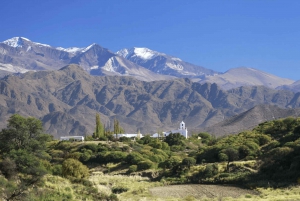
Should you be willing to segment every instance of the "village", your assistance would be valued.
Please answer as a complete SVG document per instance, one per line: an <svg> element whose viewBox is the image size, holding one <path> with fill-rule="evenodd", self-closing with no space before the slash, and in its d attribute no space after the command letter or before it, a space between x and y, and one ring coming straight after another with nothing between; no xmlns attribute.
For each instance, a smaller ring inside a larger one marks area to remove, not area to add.
<svg viewBox="0 0 300 201"><path fill-rule="evenodd" d="M176 129L169 131L166 132L164 131L160 133L158 132L151 135L150 136L150 137L155 138L166 137L173 133L180 133L186 140L188 137L188 132L187 127L186 127L184 122L182 121L180 124L178 129ZM134 139L139 139L144 137L145 136L138 131L138 133L134 134L113 134L114 138L126 137L136 140ZM85 136L61 136L60 139L60 141L69 141L67 140L76 141L83 141L85 140Z"/></svg>

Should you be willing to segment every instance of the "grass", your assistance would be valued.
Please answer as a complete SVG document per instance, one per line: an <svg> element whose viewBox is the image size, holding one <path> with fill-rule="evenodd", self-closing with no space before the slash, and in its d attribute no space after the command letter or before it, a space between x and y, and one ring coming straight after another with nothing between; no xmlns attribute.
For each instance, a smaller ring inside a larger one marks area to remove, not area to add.
<svg viewBox="0 0 300 201"><path fill-rule="evenodd" d="M253 189L258 191L259 195L249 194L244 194L237 198L220 196L213 198L209 198L205 197L198 199L188 194L184 197L180 198L171 198L173 197L166 198L154 197L149 193L149 188L164 186L163 182L152 182L146 177L136 176L114 175L104 174L100 171L93 171L89 179L92 183L94 188L96 188L99 194L107 195L108 196L112 194L112 190L117 188L121 189L125 189L127 190L116 195L120 201L138 200L145 201L155 200L158 201L173 201L182 200L191 201L195 200L218 201L249 201L253 200L258 201L273 201L300 200L300 185L293 186L286 188L261 188ZM34 197L30 200L54 200L72 200L76 201L83 200L89 201L94 199L88 194L92 187L88 187L81 184L72 183L67 179L58 176L46 175L44 179L45 183L41 190L42 194L40 194L38 198Z"/></svg>
<svg viewBox="0 0 300 201"><path fill-rule="evenodd" d="M151 187L161 186L162 184L158 182L150 182L148 178L139 176L134 176L112 175L102 174L99 172L91 175L89 179L99 191L108 195L112 193L111 189L115 187L120 187L128 189L127 191L120 194L118 196L120 200L132 200L149 199L152 197L149 192L148 189Z"/></svg>

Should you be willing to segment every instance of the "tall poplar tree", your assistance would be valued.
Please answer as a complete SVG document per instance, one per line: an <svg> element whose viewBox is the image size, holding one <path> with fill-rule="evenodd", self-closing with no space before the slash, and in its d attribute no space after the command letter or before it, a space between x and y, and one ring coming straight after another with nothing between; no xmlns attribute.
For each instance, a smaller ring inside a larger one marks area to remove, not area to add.
<svg viewBox="0 0 300 201"><path fill-rule="evenodd" d="M98 112L96 115L96 126L94 136L96 138L104 137L104 127L102 123L101 124L100 115Z"/></svg>
<svg viewBox="0 0 300 201"><path fill-rule="evenodd" d="M119 134L124 133L124 129L119 125L119 121L116 119L114 119L114 132L116 136L117 139L117 134Z"/></svg>

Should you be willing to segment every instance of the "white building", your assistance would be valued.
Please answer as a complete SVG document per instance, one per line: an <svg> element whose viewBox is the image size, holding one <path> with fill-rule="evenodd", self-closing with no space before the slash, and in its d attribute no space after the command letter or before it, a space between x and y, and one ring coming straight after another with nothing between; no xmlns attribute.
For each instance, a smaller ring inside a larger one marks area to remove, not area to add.
<svg viewBox="0 0 300 201"><path fill-rule="evenodd" d="M75 141L84 141L84 136L62 136L61 138L60 136L60 141L69 141L71 139Z"/></svg>
<svg viewBox="0 0 300 201"><path fill-rule="evenodd" d="M176 130L172 130L171 133L179 133L185 137L187 140L188 136L188 131L186 127L185 128L185 123L183 121L180 123L180 127Z"/></svg>
<svg viewBox="0 0 300 201"><path fill-rule="evenodd" d="M174 134L175 133L179 133L185 137L187 140L188 136L188 131L186 127L185 128L185 123L182 121L180 124L179 128L176 130L172 130L168 132L162 132L164 137L165 137L172 133ZM159 136L159 135L160 134L156 133L151 136L153 137L161 137L163 136Z"/></svg>
<svg viewBox="0 0 300 201"><path fill-rule="evenodd" d="M145 137L141 134L113 134L113 136L118 138L122 137L133 138L140 138Z"/></svg>

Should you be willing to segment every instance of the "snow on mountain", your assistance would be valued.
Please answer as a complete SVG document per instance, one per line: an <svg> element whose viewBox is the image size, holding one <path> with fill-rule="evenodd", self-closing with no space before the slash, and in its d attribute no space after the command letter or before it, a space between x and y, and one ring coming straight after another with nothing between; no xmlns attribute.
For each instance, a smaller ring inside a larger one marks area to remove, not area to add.
<svg viewBox="0 0 300 201"><path fill-rule="evenodd" d="M92 47L96 45L96 43L94 43L92 44L87 47L82 49L81 52L83 52L83 53L87 51L92 48Z"/></svg>
<svg viewBox="0 0 300 201"><path fill-rule="evenodd" d="M133 47L135 48L126 49L126 48L121 50L117 52L116 53L116 54L123 57L127 59L130 57L139 57L141 59L145 60L149 60L154 58L160 55L166 55L166 54L151 50L147 48L143 48Z"/></svg>
<svg viewBox="0 0 300 201"><path fill-rule="evenodd" d="M24 44L23 40L24 41L31 42L36 45L41 46L51 47L50 45L34 42L33 42L26 38L22 37L13 37L13 38L6 40L1 43L3 43L12 47L22 47Z"/></svg>
<svg viewBox="0 0 300 201"><path fill-rule="evenodd" d="M55 49L67 52L72 53L80 52L86 48L71 47L69 48L58 47Z"/></svg>
<svg viewBox="0 0 300 201"><path fill-rule="evenodd" d="M147 48L134 48L134 52L136 56L141 58L145 60L148 60L153 58L159 55L163 55L163 54L153 51Z"/></svg>
<svg viewBox="0 0 300 201"><path fill-rule="evenodd" d="M115 58L113 57L109 58L108 60L102 68L104 70L111 72L116 72L116 69L118 65L119 64L115 62Z"/></svg>
<svg viewBox="0 0 300 201"><path fill-rule="evenodd" d="M1 43L3 43L12 47L23 47L24 43L23 41L31 42L34 45L41 47L48 47L53 48L50 45L36 42L34 42L26 38L22 37L13 37L13 38L6 40ZM66 48L60 47L54 48L61 51L63 51L74 54L78 52L84 52L88 51L91 47L95 45L95 43L93 43L93 44L87 47L83 48L74 47ZM30 49L33 47L29 46L26 51L32 50Z"/></svg>
<svg viewBox="0 0 300 201"><path fill-rule="evenodd" d="M139 65L144 67L152 71L152 72L164 75L169 75L179 77L185 77L201 79L205 75L212 75L217 73L213 71L200 66L195 65L185 62L178 58L166 54L151 50L147 48L139 48L135 47L128 49L123 49L117 52L116 54Z"/></svg>
<svg viewBox="0 0 300 201"><path fill-rule="evenodd" d="M0 70L2 70L13 73L25 73L29 71L30 70L28 70L24 68L19 67L11 65L12 64L8 64L0 63Z"/></svg>
<svg viewBox="0 0 300 201"><path fill-rule="evenodd" d="M22 47L23 43L22 39L29 41L28 39L21 37L13 37L13 38L3 41L3 43L12 47Z"/></svg>

